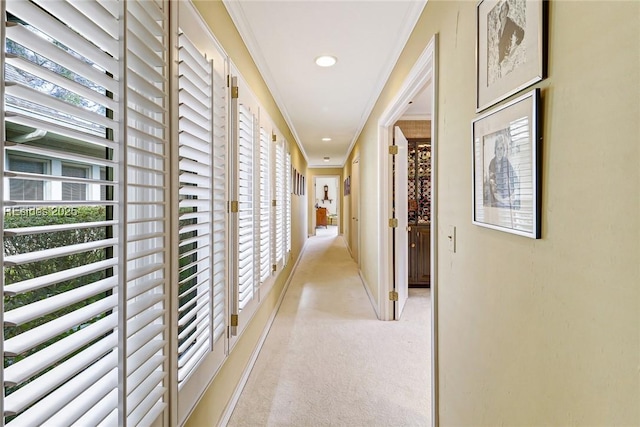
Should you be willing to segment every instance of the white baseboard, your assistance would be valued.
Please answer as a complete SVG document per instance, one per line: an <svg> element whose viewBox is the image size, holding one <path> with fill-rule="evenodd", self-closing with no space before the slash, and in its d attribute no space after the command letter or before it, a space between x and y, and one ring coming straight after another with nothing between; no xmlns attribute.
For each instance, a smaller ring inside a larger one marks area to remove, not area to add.
<svg viewBox="0 0 640 427"><path fill-rule="evenodd" d="M382 320L378 309L378 304L375 300L366 281L363 276L359 268L358 270L358 274L366 291L378 319L378 320Z"/></svg>
<svg viewBox="0 0 640 427"><path fill-rule="evenodd" d="M344 234L339 234L340 237L342 237L345 243L345 246L347 250L348 251L351 258L353 258L353 254L349 245L349 244L348 240Z"/></svg>
<svg viewBox="0 0 640 427"><path fill-rule="evenodd" d="M277 313L279 310L297 267L306 249L308 239L306 239L304 244L296 261L286 281L277 303L272 312L257 343L239 381L221 417L218 427L225 427L228 423L236 406L242 392L248 380L250 374L257 360L259 354L264 344Z"/></svg>

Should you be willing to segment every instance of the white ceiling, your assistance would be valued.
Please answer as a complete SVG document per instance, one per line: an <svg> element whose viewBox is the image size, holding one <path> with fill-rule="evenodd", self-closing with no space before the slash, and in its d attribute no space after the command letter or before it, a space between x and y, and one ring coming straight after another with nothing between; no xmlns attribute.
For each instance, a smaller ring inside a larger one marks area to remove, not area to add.
<svg viewBox="0 0 640 427"><path fill-rule="evenodd" d="M274 0L224 0L225 5L295 137L299 142L310 167L342 167L349 152L363 127L427 0L348 1L340 0L311 1L307 0L284 1ZM329 54L338 58L337 64L329 68L318 67L314 61L317 56ZM323 137L333 138L330 142L322 142ZM331 157L329 162L322 161L325 156Z"/></svg>

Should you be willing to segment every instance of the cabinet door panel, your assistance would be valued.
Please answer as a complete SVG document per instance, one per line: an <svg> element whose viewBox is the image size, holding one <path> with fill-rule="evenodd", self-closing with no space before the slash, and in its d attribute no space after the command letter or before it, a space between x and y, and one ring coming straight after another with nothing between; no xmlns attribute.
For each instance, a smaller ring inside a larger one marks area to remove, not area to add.
<svg viewBox="0 0 640 427"><path fill-rule="evenodd" d="M417 281L423 284L429 284L430 278L430 229L427 227L421 228L416 231L416 247L418 256L416 260L417 268Z"/></svg>

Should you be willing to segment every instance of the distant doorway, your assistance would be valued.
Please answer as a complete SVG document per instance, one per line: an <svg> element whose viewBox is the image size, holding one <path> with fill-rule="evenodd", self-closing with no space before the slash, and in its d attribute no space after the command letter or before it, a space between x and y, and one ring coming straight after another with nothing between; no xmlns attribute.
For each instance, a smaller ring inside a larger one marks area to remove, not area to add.
<svg viewBox="0 0 640 427"><path fill-rule="evenodd" d="M336 175L329 175L325 176L314 176L314 213L313 218L315 235L331 236L339 234L341 216L340 207L340 176Z"/></svg>

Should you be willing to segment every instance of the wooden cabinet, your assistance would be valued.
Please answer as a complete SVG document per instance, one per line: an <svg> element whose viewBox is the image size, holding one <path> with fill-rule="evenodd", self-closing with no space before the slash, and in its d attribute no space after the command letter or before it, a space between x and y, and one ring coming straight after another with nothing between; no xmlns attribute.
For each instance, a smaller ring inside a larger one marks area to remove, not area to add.
<svg viewBox="0 0 640 427"><path fill-rule="evenodd" d="M408 282L410 286L421 287L428 287L430 284L430 226L410 226L409 237L409 247L408 251L409 257L409 277Z"/></svg>
<svg viewBox="0 0 640 427"><path fill-rule="evenodd" d="M317 208L316 211L316 228L323 226L323 227L327 228L327 209L325 208Z"/></svg>
<svg viewBox="0 0 640 427"><path fill-rule="evenodd" d="M431 150L429 139L409 139L408 150L408 224L410 228L409 235L409 285L417 287L428 287L430 283L430 226L431 204Z"/></svg>

